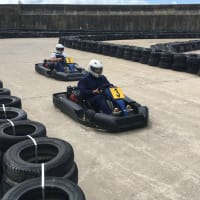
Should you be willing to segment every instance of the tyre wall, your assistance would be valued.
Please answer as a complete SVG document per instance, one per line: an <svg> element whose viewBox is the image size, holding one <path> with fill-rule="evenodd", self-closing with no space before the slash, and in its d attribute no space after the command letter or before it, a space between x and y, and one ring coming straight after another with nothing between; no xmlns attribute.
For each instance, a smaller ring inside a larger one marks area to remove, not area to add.
<svg viewBox="0 0 200 200"><path fill-rule="evenodd" d="M102 31L124 31L161 32L200 32L200 26L200 5L147 5L149 6L141 5L128 6L124 5L107 5L109 6L101 5L35 5L26 5L19 4L15 5L0 5L0 30L35 30L52 31L65 30L69 31L76 30L83 31L87 30Z"/></svg>

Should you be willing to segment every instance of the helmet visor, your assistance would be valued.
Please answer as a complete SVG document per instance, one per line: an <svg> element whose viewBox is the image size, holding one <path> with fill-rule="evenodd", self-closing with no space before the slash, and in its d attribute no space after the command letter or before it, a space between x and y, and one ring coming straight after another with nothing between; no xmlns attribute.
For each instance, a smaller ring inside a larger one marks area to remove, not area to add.
<svg viewBox="0 0 200 200"><path fill-rule="evenodd" d="M59 51L64 51L64 48L55 48Z"/></svg>
<svg viewBox="0 0 200 200"><path fill-rule="evenodd" d="M91 70L95 73L99 75L101 75L103 70L103 68L96 68L91 66Z"/></svg>

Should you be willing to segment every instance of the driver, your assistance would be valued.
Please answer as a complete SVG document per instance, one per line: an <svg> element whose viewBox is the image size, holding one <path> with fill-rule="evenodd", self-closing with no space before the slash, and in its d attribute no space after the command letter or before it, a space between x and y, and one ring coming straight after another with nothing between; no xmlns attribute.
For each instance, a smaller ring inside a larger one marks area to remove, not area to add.
<svg viewBox="0 0 200 200"><path fill-rule="evenodd" d="M61 44L57 44L56 47L56 52L52 52L49 60L50 61L54 63L54 67L56 71L61 72L65 72L65 68L64 68L66 63L65 58L66 60L66 54L64 52L64 46Z"/></svg>
<svg viewBox="0 0 200 200"><path fill-rule="evenodd" d="M100 88L104 85L108 85L110 84L106 77L103 75L102 74L103 70L103 66L101 62L99 60L93 59L89 62L89 74L87 75L82 79L78 82L78 87L80 91L80 97L88 101L94 108L96 112L99 112L101 110L103 113L110 114L112 113L112 111L108 105L106 101L106 99L105 95L101 94L100 90L98 89Z"/></svg>

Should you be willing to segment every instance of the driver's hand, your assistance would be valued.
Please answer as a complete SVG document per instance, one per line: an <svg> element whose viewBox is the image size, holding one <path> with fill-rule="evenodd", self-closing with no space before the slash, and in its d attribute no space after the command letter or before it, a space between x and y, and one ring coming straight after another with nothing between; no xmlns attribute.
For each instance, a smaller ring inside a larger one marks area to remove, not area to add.
<svg viewBox="0 0 200 200"><path fill-rule="evenodd" d="M99 89L98 88L94 90L93 89L92 93L97 94L99 94Z"/></svg>

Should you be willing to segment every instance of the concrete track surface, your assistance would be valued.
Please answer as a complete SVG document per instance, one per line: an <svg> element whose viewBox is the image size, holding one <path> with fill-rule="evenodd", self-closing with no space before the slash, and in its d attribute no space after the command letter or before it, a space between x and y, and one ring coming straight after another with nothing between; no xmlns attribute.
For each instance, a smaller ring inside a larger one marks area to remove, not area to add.
<svg viewBox="0 0 200 200"><path fill-rule="evenodd" d="M22 100L22 107L28 114L28 118L45 124L48 136L60 138L70 142L74 148L75 156L79 171L79 184L86 196L87 200L199 200L200 194L200 117L200 77L186 73L163 69L121 59L70 49L64 49L68 56L74 57L75 61L86 68L90 59L95 58L101 60L104 65L104 73L111 82L121 87L126 94L140 103L149 107L150 118L148 127L131 131L114 134L96 131L90 128L80 125L54 107L52 101L52 93L65 91L67 85L75 85L77 82L63 82L45 77L35 72L34 67L35 63L41 62L44 58L48 58L50 54L54 49L59 38L30 38L28 39L0 39L0 53L1 57L0 72L0 78L4 83L4 87L10 89L13 95L20 97ZM142 41L145 47L145 40ZM162 42L159 39L156 43ZM147 40L146 44L150 44Z"/></svg>

